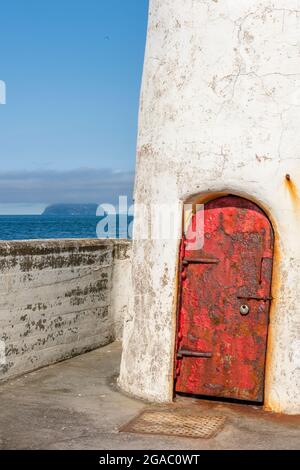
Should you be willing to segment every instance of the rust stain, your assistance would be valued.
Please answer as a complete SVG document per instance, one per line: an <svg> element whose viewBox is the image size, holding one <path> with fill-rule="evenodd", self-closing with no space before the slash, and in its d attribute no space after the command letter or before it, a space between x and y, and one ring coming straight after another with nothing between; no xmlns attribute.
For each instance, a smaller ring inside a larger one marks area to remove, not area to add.
<svg viewBox="0 0 300 470"><path fill-rule="evenodd" d="M272 277L272 294L273 300L270 307L270 322L268 330L268 335L267 350L265 370L265 394L264 409L267 411L271 411L276 413L280 413L282 412L280 404L271 399L272 382L272 372L274 369L274 350L276 338L276 334L275 327L276 329L275 319L278 306L278 294L281 288L280 265L281 259L279 231L273 221L274 238L275 242L274 247L273 272Z"/></svg>
<svg viewBox="0 0 300 470"><path fill-rule="evenodd" d="M239 417L251 418L267 420L269 422L280 423L293 426L299 426L300 422L300 415L285 415L278 413L269 411L256 405L247 405L236 403L222 403L218 401L213 401L202 399L201 402L201 410L206 412L210 410L212 411L216 410L225 412L229 411L232 413L237 413ZM200 404L195 400L192 404L189 398L178 396L176 398L175 406L179 408L183 408L187 410L191 413L196 412Z"/></svg>
<svg viewBox="0 0 300 470"><path fill-rule="evenodd" d="M280 266L281 258L279 233L275 225L273 223L273 227L275 234L274 269L273 272L272 289L273 301L271 305L270 318L270 323L268 337L268 341L266 365L265 398L266 397L264 408L265 410L274 412L281 416L282 410L282 406L273 399L271 398L272 382L272 370L274 370L274 353L276 337L276 325L274 320L278 307L278 297L281 287ZM285 187L290 197L296 216L300 216L300 197L298 189L296 185L292 179L290 174L286 174L284 182Z"/></svg>
<svg viewBox="0 0 300 470"><path fill-rule="evenodd" d="M289 174L288 173L285 177L284 183L291 200L294 209L297 215L300 216L300 197L298 189L295 183Z"/></svg>

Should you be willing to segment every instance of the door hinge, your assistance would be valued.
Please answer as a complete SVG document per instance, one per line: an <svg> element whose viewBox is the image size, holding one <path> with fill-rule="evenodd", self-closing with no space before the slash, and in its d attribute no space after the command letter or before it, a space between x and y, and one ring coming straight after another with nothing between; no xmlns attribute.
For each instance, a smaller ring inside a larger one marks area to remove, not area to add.
<svg viewBox="0 0 300 470"><path fill-rule="evenodd" d="M190 264L217 264L221 261L219 259L211 258L189 258L191 259L185 258L182 262L183 266L187 266Z"/></svg>
<svg viewBox="0 0 300 470"><path fill-rule="evenodd" d="M195 351L180 349L177 353L177 357L178 359L182 359L184 356L187 357L206 358L210 358L212 357L212 353L210 352L205 352Z"/></svg>

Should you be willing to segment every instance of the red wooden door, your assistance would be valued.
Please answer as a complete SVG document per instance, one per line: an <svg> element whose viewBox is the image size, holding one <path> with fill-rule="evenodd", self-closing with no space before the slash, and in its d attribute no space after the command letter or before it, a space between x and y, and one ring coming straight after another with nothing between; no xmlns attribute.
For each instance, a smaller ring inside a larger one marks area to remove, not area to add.
<svg viewBox="0 0 300 470"><path fill-rule="evenodd" d="M228 196L211 201L205 205L204 216L204 248L197 251L188 251L187 241L183 240L181 252L181 274L180 303L178 323L177 360L175 387L176 391L191 394L221 397L259 402L263 402L265 361L270 303L274 240L271 224L261 209L250 201L234 196Z"/></svg>

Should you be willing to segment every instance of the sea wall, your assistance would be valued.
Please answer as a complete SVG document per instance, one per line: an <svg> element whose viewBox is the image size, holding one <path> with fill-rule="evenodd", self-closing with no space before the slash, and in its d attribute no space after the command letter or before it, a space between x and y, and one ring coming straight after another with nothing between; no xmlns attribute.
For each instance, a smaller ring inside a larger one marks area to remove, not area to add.
<svg viewBox="0 0 300 470"><path fill-rule="evenodd" d="M0 242L0 381L85 352L104 345L122 337L123 318L127 311L130 276L130 259L131 243L126 240L64 240L13 242Z"/></svg>

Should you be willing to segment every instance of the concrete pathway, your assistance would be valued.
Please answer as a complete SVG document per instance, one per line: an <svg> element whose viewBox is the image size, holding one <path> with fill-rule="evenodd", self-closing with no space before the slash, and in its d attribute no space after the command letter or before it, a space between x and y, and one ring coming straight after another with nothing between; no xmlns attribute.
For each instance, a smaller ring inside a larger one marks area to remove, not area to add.
<svg viewBox="0 0 300 470"><path fill-rule="evenodd" d="M286 417L263 412L259 407L234 405L180 398L171 406L183 408L198 415L221 414L228 418L223 430L215 437L209 440L180 438L119 433L118 429L138 414L143 408L152 406L139 401L129 398L118 391L116 381L119 367L121 348L120 343L115 343L106 347L84 355L40 370L0 385L0 449L139 449L292 449L300 449L300 417Z"/></svg>

